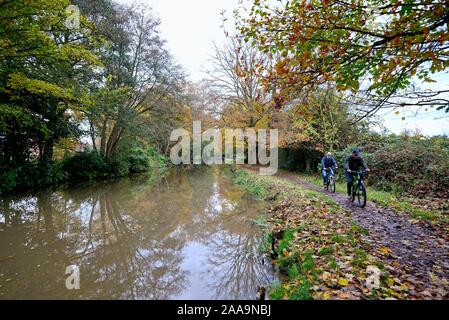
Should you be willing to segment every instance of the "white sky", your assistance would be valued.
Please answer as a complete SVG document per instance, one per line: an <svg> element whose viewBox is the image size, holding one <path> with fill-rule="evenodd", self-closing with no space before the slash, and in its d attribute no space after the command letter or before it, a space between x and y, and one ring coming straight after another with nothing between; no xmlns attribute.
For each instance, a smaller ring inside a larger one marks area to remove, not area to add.
<svg viewBox="0 0 449 320"><path fill-rule="evenodd" d="M238 7L239 0L141 0L137 2L148 4L152 8L155 15L160 18L161 22L160 30L163 38L167 40L167 46L176 59L187 71L191 80L196 81L200 80L206 76L202 71L205 69L209 59L213 52L212 47L213 41L219 45L225 43L226 39L222 24L221 12L225 10L228 17L232 16L233 10ZM136 2L135 0L116 0L117 2L131 4Z"/></svg>
<svg viewBox="0 0 449 320"><path fill-rule="evenodd" d="M225 43L226 39L222 26L221 12L225 10L228 18L232 17L232 11L239 6L240 0L139 0L151 6L155 15L160 18L161 22L160 30L163 38L167 40L167 46L179 64L183 66L188 73L191 80L196 81L200 80L206 75L202 72L207 67L209 59L213 52L212 45L213 41L219 46ZM405 129L413 130L418 129L428 135L449 134L449 114L432 110L425 111L421 110L417 117L413 111L406 111L397 116L392 112L382 114L386 128L395 133L399 133ZM438 77L436 86L447 89L449 85L449 74ZM117 2L130 4L136 2L135 0L116 0ZM445 116L446 118L434 120ZM229 22L228 27L233 26ZM406 120L401 119L405 116Z"/></svg>

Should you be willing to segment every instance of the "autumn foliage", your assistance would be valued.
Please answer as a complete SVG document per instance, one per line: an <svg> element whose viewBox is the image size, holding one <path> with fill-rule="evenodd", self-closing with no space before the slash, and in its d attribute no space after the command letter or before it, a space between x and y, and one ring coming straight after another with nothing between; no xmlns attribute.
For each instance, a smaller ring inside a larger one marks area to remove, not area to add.
<svg viewBox="0 0 449 320"><path fill-rule="evenodd" d="M269 70L269 81L288 92L307 89L328 81L335 82L338 90L364 94L369 96L371 104L364 100L363 105L369 105L368 115L374 112L385 104L402 105L408 104L429 105L448 110L448 100L439 95L448 92L435 90L432 94L420 92L405 97L400 93L408 90L415 81L424 82L434 82L432 75L445 70L449 67L448 51L449 37L448 29L449 17L449 6L446 0L429 1L369 0L325 0L321 1L305 0L279 1L275 2L260 0L254 0L248 14L237 14L237 28L241 36L277 61L275 67Z"/></svg>

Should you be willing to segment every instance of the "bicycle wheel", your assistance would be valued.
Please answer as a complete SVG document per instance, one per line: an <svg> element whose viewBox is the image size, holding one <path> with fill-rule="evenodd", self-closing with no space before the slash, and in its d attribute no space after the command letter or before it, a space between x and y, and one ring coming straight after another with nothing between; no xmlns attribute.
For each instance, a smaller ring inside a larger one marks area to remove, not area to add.
<svg viewBox="0 0 449 320"><path fill-rule="evenodd" d="M331 176L330 179L330 191L333 193L335 193L336 189L335 184L335 180L333 176Z"/></svg>
<svg viewBox="0 0 449 320"><path fill-rule="evenodd" d="M363 209L366 205L366 189L363 183L360 183L357 189L357 196L359 207L360 205Z"/></svg>
<svg viewBox="0 0 449 320"><path fill-rule="evenodd" d="M352 202L354 202L356 198L357 193L356 190L357 192L357 187L356 185L352 185L351 191L352 197Z"/></svg>

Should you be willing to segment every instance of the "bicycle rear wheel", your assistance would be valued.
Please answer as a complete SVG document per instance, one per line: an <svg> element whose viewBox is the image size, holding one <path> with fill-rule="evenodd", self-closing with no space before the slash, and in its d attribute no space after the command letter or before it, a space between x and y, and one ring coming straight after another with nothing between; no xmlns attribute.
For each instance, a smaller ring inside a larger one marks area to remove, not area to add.
<svg viewBox="0 0 449 320"><path fill-rule="evenodd" d="M363 183L360 183L357 189L357 196L359 207L360 205L363 209L366 205L366 189Z"/></svg>

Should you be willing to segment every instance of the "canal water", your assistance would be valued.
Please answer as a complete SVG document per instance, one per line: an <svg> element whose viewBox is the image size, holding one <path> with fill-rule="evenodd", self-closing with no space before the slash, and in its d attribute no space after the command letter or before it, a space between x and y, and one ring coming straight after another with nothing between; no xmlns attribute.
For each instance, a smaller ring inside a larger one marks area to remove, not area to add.
<svg viewBox="0 0 449 320"><path fill-rule="evenodd" d="M266 286L275 281L276 276L270 261L259 252L262 239L261 230L252 222L264 207L262 203L232 184L231 176L223 169L211 167L188 171L177 170L158 181L143 175L56 191L0 199L0 299L254 299L259 286ZM68 265L79 269L79 289L67 290L66 281L74 286L73 269L66 275Z"/></svg>

